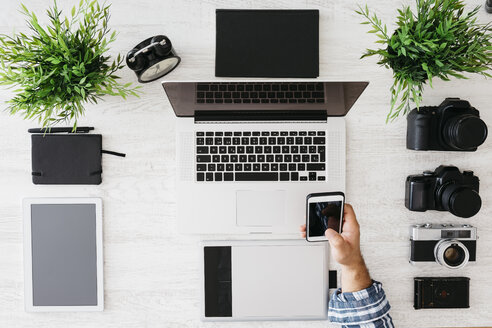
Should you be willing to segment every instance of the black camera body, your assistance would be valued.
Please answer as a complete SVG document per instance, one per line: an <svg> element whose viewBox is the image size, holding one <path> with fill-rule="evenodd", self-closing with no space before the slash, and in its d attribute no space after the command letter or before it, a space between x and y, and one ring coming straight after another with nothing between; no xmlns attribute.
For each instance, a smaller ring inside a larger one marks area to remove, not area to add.
<svg viewBox="0 0 492 328"><path fill-rule="evenodd" d="M414 309L439 308L469 308L469 285L470 279L467 277L416 277L414 280Z"/></svg>
<svg viewBox="0 0 492 328"><path fill-rule="evenodd" d="M425 170L423 174L408 176L406 180L405 205L409 210L422 212L428 210L448 211L459 217L467 218L477 214L481 207L481 199L479 193L479 178L473 174L473 171L464 171L461 173L457 167L440 165L434 172Z"/></svg>
<svg viewBox="0 0 492 328"><path fill-rule="evenodd" d="M413 109L407 116L407 148L415 150L459 151L474 151L486 140L488 132L487 126L480 118L478 110L471 106L469 102L458 98L447 98L438 106L427 106Z"/></svg>

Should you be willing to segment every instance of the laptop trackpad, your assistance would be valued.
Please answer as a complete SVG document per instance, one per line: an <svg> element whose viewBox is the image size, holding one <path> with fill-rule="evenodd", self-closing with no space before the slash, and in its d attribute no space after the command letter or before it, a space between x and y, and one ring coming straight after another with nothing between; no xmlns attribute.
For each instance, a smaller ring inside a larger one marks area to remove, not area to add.
<svg viewBox="0 0 492 328"><path fill-rule="evenodd" d="M267 226L274 226L282 224L285 219L285 191L281 190L271 191L244 191L236 191L236 221L238 226L258 227Z"/></svg>

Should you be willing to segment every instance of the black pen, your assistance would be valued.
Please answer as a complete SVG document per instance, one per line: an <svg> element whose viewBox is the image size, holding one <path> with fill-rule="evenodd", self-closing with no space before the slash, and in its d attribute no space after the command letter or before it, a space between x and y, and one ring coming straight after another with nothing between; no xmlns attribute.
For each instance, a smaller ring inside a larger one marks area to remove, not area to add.
<svg viewBox="0 0 492 328"><path fill-rule="evenodd" d="M54 127L52 128L36 128L28 129L29 134L30 133L87 133L94 129L94 127L77 127L76 130L72 130L74 129L70 127L64 127L66 128L60 127Z"/></svg>

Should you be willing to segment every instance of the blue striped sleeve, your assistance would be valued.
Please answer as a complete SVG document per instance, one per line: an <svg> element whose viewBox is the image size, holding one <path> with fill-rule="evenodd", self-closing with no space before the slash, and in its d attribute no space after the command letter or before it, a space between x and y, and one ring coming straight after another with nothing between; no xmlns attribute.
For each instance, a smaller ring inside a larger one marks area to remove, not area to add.
<svg viewBox="0 0 492 328"><path fill-rule="evenodd" d="M366 289L360 291L349 293L341 293L340 289L333 295L329 303L329 311L328 315L331 322L341 324L345 327L354 328L358 327L365 328L393 328L392 318L389 314L390 306L387 300L381 283L374 281L372 285Z"/></svg>

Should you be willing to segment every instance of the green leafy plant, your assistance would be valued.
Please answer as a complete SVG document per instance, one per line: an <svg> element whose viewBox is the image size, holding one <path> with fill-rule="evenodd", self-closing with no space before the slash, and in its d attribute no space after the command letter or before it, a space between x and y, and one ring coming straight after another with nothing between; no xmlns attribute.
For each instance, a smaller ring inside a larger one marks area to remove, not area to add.
<svg viewBox="0 0 492 328"><path fill-rule="evenodd" d="M487 77L492 77L487 71L492 68L491 23L478 25L476 15L480 6L465 14L463 0L416 0L416 11L412 12L409 6L398 10L397 27L393 34L389 34L387 28L375 14L371 15L367 6L359 8L356 12L366 18L362 24L368 24L373 27L368 33L375 33L379 39L375 42L386 46L380 49L367 49L361 58L375 55L379 56L378 64L393 70L394 83L391 88L391 109L387 117L387 121L398 117L401 113L406 114L410 109L410 101L414 102L417 108L422 100L423 88L428 80L431 87L433 78L437 77L448 82L450 77L466 79L462 72L477 73Z"/></svg>
<svg viewBox="0 0 492 328"><path fill-rule="evenodd" d="M10 114L21 113L25 119L37 119L43 127L49 127L57 123L73 121L76 129L77 120L84 112L84 103L95 103L105 95L121 96L125 98L129 95L137 95L137 90L129 83L122 85L117 82L116 71L123 67L123 59L120 55L114 60L105 54L109 49L109 44L115 41L117 35L108 28L108 21L110 17L109 6L101 5L95 0L81 0L78 6L72 8L70 17L63 17L55 1L53 6L46 11L50 24L45 27L41 27L34 12L30 12L23 4L21 11L26 17L26 21L33 35L29 36L23 33L12 36L0 35L0 85L17 86L14 97L8 101Z"/></svg>

